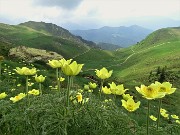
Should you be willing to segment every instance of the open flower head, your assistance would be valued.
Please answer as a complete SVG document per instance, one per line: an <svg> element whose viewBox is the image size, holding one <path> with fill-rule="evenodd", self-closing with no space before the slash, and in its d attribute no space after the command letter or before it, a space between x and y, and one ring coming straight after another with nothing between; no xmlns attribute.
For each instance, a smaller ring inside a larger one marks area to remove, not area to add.
<svg viewBox="0 0 180 135"><path fill-rule="evenodd" d="M151 120L152 119L154 121L158 120L157 119L155 116L151 115L149 116Z"/></svg>
<svg viewBox="0 0 180 135"><path fill-rule="evenodd" d="M139 108L140 104L140 102L139 100L136 104L132 98L130 98L126 101L122 99L122 101L121 99L122 105L123 107L130 112L132 112Z"/></svg>
<svg viewBox="0 0 180 135"><path fill-rule="evenodd" d="M172 115L170 116L174 119L178 119L180 118L176 115Z"/></svg>
<svg viewBox="0 0 180 135"><path fill-rule="evenodd" d="M162 108L160 108L160 113L166 113L168 111Z"/></svg>
<svg viewBox="0 0 180 135"><path fill-rule="evenodd" d="M63 82L65 79L66 78L60 77L59 80L61 82Z"/></svg>
<svg viewBox="0 0 180 135"><path fill-rule="evenodd" d="M40 94L39 90L33 89L32 90L28 92L28 94L35 95L36 96Z"/></svg>
<svg viewBox="0 0 180 135"><path fill-rule="evenodd" d="M178 120L174 121L178 124L180 124L180 121Z"/></svg>
<svg viewBox="0 0 180 135"><path fill-rule="evenodd" d="M30 69L26 67L21 67L23 68L16 67L16 69L14 69L16 72L17 73L20 75L32 75L36 74L37 70L36 72L36 68L34 68Z"/></svg>
<svg viewBox="0 0 180 135"><path fill-rule="evenodd" d="M104 66L102 69L98 70L97 69L95 70L96 74L99 78L103 80L108 78L111 77L111 76L113 72L112 70L110 71L108 71Z"/></svg>
<svg viewBox="0 0 180 135"><path fill-rule="evenodd" d="M103 87L102 85L102 92L105 94L111 94L112 93L109 87L108 89L107 86Z"/></svg>
<svg viewBox="0 0 180 135"><path fill-rule="evenodd" d="M76 76L78 73L79 75L79 73L81 70L84 64L77 64L76 60L75 62L74 60L71 64L67 64L63 66L62 70L65 75L72 76Z"/></svg>
<svg viewBox="0 0 180 135"><path fill-rule="evenodd" d="M166 96L167 94L171 94L175 92L176 88L172 88L172 84L168 82L165 82L161 83L156 81L155 84L157 84L159 87L159 92L165 92Z"/></svg>
<svg viewBox="0 0 180 135"><path fill-rule="evenodd" d="M62 69L65 65L69 65L71 63L72 59L66 60L64 58L58 61L61 63L61 67Z"/></svg>
<svg viewBox="0 0 180 135"><path fill-rule="evenodd" d="M2 93L0 93L0 99L2 99L6 97L8 95L4 92Z"/></svg>
<svg viewBox="0 0 180 135"><path fill-rule="evenodd" d="M133 98L134 97L129 95L131 94L123 94L122 97L123 95L123 99L127 101L129 98Z"/></svg>
<svg viewBox="0 0 180 135"><path fill-rule="evenodd" d="M36 75L35 77L35 81L39 83L41 83L45 81L45 77L41 75L39 76Z"/></svg>
<svg viewBox="0 0 180 135"><path fill-rule="evenodd" d="M83 99L82 98L82 94L81 93L77 93L76 97L78 102L81 103Z"/></svg>
<svg viewBox="0 0 180 135"><path fill-rule="evenodd" d="M129 89L124 89L124 88L123 84L119 85L117 85L113 82L110 84L109 82L111 92L113 93L111 94L120 95L124 94L126 90L127 90Z"/></svg>
<svg viewBox="0 0 180 135"><path fill-rule="evenodd" d="M97 86L97 84L95 83L89 82L89 88L91 89L95 89Z"/></svg>
<svg viewBox="0 0 180 135"><path fill-rule="evenodd" d="M53 68L61 68L62 66L61 62L58 60L49 60L47 64Z"/></svg>
<svg viewBox="0 0 180 135"><path fill-rule="evenodd" d="M10 100L14 103L24 98L26 95L25 93L19 93L17 96L13 97L10 98Z"/></svg>
<svg viewBox="0 0 180 135"><path fill-rule="evenodd" d="M138 92L143 95L143 97L149 100L156 99L157 98L161 98L165 96L165 93L163 92L159 92L158 87L156 84L153 83L149 86L141 85L140 89L139 87L135 87Z"/></svg>
<svg viewBox="0 0 180 135"><path fill-rule="evenodd" d="M169 114L165 112L160 112L161 116L162 116L167 119L169 119Z"/></svg>

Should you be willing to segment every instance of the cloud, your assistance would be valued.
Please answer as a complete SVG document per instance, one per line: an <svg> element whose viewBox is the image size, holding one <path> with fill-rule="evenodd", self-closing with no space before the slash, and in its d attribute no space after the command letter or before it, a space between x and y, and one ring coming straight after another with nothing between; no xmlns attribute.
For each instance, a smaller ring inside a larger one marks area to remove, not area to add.
<svg viewBox="0 0 180 135"><path fill-rule="evenodd" d="M52 7L56 6L66 9L73 9L77 7L83 0L34 0L34 4L37 5L41 6Z"/></svg>

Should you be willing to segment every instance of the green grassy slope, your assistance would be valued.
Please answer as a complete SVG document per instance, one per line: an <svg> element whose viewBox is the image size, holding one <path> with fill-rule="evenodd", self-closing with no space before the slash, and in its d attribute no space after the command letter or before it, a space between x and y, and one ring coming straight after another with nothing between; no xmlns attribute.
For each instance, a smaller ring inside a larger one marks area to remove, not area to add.
<svg viewBox="0 0 180 135"><path fill-rule="evenodd" d="M86 44L75 39L73 39L73 35L70 39L68 36L65 39L65 33L63 37L51 35L46 32L39 31L23 25L20 25L14 26L0 23L0 32L1 42L3 45L2 41L5 41L11 44L13 44L13 46L17 46L22 45L36 48L40 49L44 49L54 51L62 55L66 58L71 58L84 52L90 49L90 47L86 45Z"/></svg>

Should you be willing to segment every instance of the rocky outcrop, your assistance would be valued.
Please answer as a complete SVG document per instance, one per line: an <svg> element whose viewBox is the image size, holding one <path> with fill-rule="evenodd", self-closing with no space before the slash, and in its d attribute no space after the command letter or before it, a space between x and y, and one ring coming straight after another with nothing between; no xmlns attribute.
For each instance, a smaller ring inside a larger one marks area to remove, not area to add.
<svg viewBox="0 0 180 135"><path fill-rule="evenodd" d="M10 49L9 53L9 57L21 59L27 62L32 63L38 61L47 62L48 60L57 59L62 59L63 57L57 53L55 52L43 50L39 49L31 48L23 46L20 46Z"/></svg>

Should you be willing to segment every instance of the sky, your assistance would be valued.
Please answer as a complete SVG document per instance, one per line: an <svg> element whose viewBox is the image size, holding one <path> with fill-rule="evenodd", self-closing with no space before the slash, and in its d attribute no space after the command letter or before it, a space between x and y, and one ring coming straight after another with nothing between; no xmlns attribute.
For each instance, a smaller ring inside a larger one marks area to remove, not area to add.
<svg viewBox="0 0 180 135"><path fill-rule="evenodd" d="M40 22L41 21L49 23L53 23L70 30L75 29L88 29L99 28L105 26L111 26L115 27L122 26L139 25L151 29L157 29L163 27L180 26L180 0L0 0L0 22L14 25L28 21L36 21Z"/></svg>

